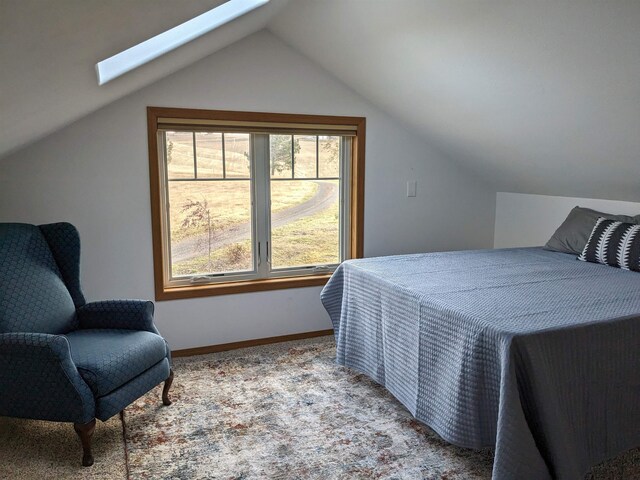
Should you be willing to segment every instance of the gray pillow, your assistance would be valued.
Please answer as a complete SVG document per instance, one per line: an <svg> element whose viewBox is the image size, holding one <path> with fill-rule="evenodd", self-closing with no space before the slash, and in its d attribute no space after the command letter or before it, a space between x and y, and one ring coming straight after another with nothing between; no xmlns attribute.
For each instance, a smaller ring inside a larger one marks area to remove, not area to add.
<svg viewBox="0 0 640 480"><path fill-rule="evenodd" d="M622 222L640 224L640 214L634 217L623 215L617 215L599 212L591 209L576 206L571 211L565 220L558 228L547 243L544 248L549 250L580 255L584 248L595 225L599 217Z"/></svg>

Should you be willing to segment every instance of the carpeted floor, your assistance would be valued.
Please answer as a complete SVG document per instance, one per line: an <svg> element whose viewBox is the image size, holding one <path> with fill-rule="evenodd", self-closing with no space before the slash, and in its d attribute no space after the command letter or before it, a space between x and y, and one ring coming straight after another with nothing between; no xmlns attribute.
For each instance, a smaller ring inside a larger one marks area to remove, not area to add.
<svg viewBox="0 0 640 480"><path fill-rule="evenodd" d="M172 407L162 407L158 388L125 410L124 429L119 417L97 426L95 437L95 466L87 470L79 467L80 447L71 426L0 418L0 478L199 479L203 478L266 479L392 478L397 479L490 479L492 458L490 452L474 452L447 444L427 427L414 420L407 411L384 390L363 376L334 365L334 345L331 337L314 339L176 360ZM589 476L591 480L640 479L640 448L595 468Z"/></svg>
<svg viewBox="0 0 640 480"><path fill-rule="evenodd" d="M63 479L94 480L101 479L126 480L127 476L123 438L123 426L118 415L104 423L98 422L93 441L95 464L90 468L84 468L80 465L82 454L80 444L71 424L36 421L0 417L0 479L14 480L34 480Z"/></svg>

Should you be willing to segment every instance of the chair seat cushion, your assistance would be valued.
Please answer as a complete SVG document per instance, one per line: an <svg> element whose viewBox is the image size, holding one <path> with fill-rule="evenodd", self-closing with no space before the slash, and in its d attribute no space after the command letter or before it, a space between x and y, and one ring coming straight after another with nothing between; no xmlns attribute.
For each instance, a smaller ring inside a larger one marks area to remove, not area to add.
<svg viewBox="0 0 640 480"><path fill-rule="evenodd" d="M70 347L72 358L80 374L91 389L96 397L103 396L120 387L164 359L167 355L167 348L164 339L158 335L147 331L137 331L121 329L83 329L66 334Z"/></svg>

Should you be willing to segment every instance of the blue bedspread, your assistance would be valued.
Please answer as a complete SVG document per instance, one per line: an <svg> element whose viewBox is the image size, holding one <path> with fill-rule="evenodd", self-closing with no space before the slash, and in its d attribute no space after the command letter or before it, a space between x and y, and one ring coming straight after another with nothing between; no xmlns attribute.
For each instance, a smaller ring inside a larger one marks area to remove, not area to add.
<svg viewBox="0 0 640 480"><path fill-rule="evenodd" d="M583 479L590 466L640 444L640 274L603 265L578 262L574 256L531 248L406 255L344 261L323 289L321 299L333 322L337 344L337 362L363 372L387 388L415 416L453 444L472 448L495 447L493 479Z"/></svg>

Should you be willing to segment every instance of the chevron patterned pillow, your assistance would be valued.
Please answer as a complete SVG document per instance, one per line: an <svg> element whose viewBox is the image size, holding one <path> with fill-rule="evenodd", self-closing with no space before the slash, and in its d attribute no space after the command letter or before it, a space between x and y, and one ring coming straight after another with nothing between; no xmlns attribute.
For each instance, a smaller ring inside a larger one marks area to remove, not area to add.
<svg viewBox="0 0 640 480"><path fill-rule="evenodd" d="M640 224L626 223L599 217L592 231L588 241L578 259L582 261L604 264L615 267L640 272Z"/></svg>

